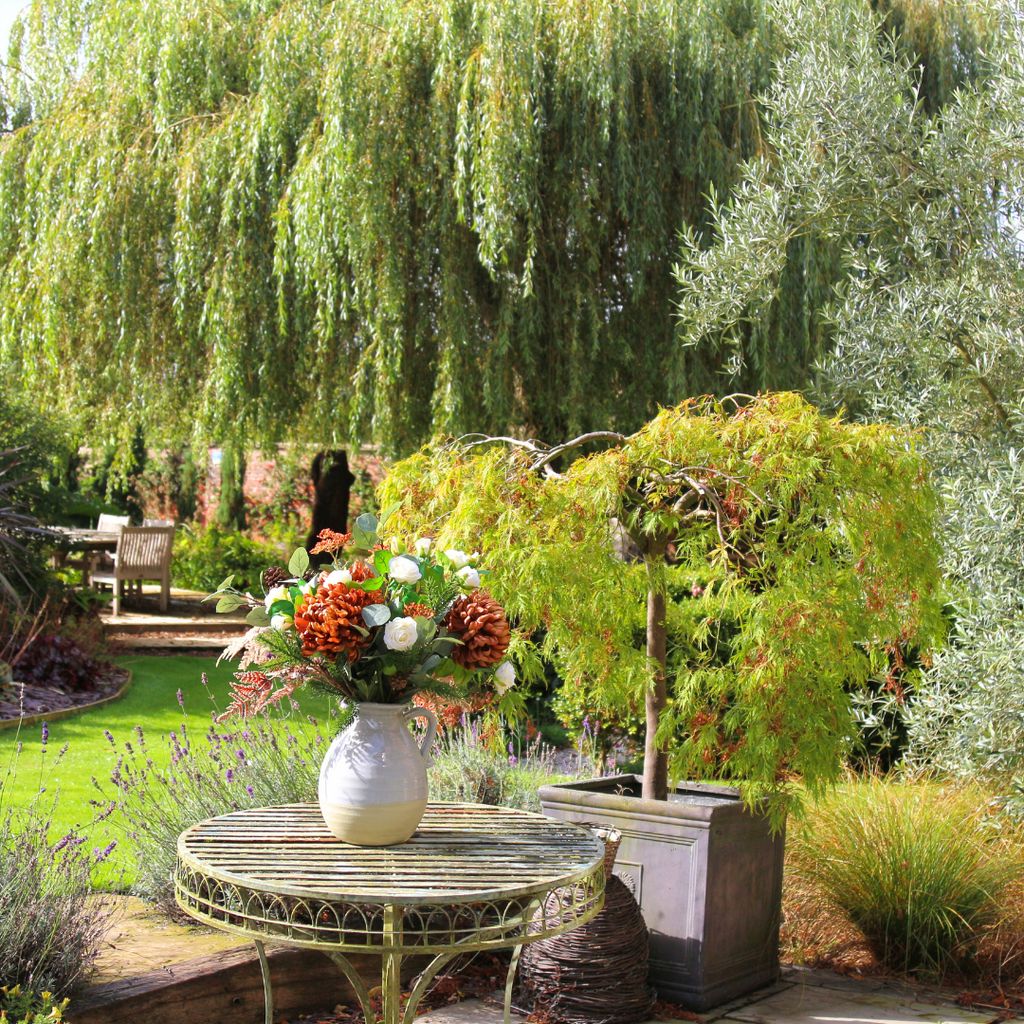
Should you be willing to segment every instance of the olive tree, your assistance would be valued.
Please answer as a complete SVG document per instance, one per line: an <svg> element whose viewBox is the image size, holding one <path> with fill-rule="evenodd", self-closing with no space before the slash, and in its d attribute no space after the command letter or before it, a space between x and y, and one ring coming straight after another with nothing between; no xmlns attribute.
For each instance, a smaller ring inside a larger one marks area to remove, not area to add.
<svg viewBox="0 0 1024 1024"><path fill-rule="evenodd" d="M952 614L952 640L920 682L912 707L900 710L910 725L910 761L964 771L1017 768L1024 760L1024 708L1019 681L1024 667L1024 632L1019 595L1024 587L1024 537L1020 453L1024 440L1024 274L1019 236L1024 192L1024 40L1019 5L997 2L963 6L960 37L935 22L919 48L954 52L964 37L984 38L983 56L955 83L929 77L907 42L890 31L889 11L864 3L780 2L772 14L790 46L763 101L772 139L772 158L750 160L730 199L719 207L713 245L691 238L676 271L681 287L681 326L686 344L697 349L721 346L735 323L758 316L771 302L793 246L802 238L824 238L841 253L842 268L823 313L832 324L834 347L814 367L815 396L825 408L844 408L857 419L906 423L916 427L941 491L945 567ZM729 358L741 362L745 353L733 345Z"/></svg>

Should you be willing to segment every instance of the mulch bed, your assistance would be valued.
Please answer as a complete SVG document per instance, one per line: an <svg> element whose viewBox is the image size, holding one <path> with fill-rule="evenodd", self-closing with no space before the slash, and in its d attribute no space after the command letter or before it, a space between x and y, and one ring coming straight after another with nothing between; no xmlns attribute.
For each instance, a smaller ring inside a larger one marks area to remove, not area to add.
<svg viewBox="0 0 1024 1024"><path fill-rule="evenodd" d="M0 721L51 713L72 708L84 707L106 698L114 696L129 677L129 672L122 668L112 667L97 676L92 690L69 693L56 687L17 683L13 684L16 694L15 700L0 700Z"/></svg>

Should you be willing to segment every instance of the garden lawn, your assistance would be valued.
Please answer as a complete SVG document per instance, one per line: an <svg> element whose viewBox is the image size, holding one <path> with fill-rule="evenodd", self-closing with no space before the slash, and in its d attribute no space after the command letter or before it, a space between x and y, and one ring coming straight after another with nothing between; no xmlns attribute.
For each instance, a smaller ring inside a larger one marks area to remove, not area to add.
<svg viewBox="0 0 1024 1024"><path fill-rule="evenodd" d="M115 816L99 825L91 825L96 808L89 802L101 798L91 779L98 779L109 798L116 794L109 775L126 742L136 743L135 727L142 727L151 758L160 766L170 762L169 736L173 730L180 736L182 724L198 739L208 728L212 714L227 708L232 665L216 666L213 659L182 655L173 657L133 656L116 659L116 663L133 671L131 686L126 696L115 703L46 724L50 734L44 751L41 725L0 731L0 813L11 807L26 807L43 792L44 805L58 796L51 834L55 842L72 827L88 829L90 846L103 848L115 839L119 843L94 875L94 886L121 889L130 884L135 871L131 853L122 839ZM293 732L306 726L305 714L324 720L329 709L327 698L299 693L301 712L293 712ZM68 750L56 764L57 754L66 742ZM210 682L209 693L201 682L204 671Z"/></svg>

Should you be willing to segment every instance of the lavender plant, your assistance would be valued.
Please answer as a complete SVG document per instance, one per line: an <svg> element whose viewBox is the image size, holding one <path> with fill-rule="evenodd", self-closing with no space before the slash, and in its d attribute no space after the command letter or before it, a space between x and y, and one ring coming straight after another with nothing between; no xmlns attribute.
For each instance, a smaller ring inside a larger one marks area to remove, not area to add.
<svg viewBox="0 0 1024 1024"><path fill-rule="evenodd" d="M540 811L538 786L567 780L574 775L558 766L555 749L544 743L538 734L533 741L519 749L518 756L512 742L505 751L498 745L484 741L478 731L478 723L464 716L459 724L438 739L434 752L434 762L428 773L431 800L480 803Z"/></svg>
<svg viewBox="0 0 1024 1024"><path fill-rule="evenodd" d="M8 989L51 993L59 997L72 990L87 974L97 956L109 909L102 900L90 899L90 876L94 867L108 857L116 844L88 851L85 838L91 827L109 814L103 809L84 830L74 829L54 840L52 826L60 792L47 793L46 780L58 767L66 751L66 744L46 769L47 725L43 722L40 752L41 779L38 795L26 806L15 808L5 802L4 784L16 774L22 749L21 743L0 784L0 984Z"/></svg>
<svg viewBox="0 0 1024 1024"><path fill-rule="evenodd" d="M316 719L308 718L311 729L293 728L286 718L263 715L232 731L211 722L204 732L183 720L180 728L164 738L170 756L165 768L157 763L142 726L136 726L133 740L127 740L108 781L115 791L92 779L102 799L93 802L101 808L120 811L116 819L134 852L137 868L132 892L170 911L173 906L172 874L178 835L196 822L238 809L315 800L319 767L327 746ZM180 689L178 695L184 719L188 717ZM119 744L108 730L106 737L115 750Z"/></svg>

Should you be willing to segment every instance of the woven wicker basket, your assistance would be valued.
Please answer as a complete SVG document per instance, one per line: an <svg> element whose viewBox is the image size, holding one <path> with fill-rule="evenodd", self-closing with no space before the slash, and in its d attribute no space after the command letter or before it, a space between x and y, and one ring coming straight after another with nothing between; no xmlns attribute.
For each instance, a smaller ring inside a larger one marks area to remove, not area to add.
<svg viewBox="0 0 1024 1024"><path fill-rule="evenodd" d="M603 842L605 848L604 859L604 871L606 880L611 878L617 853L622 837L621 832L613 827L602 823L585 821L577 823Z"/></svg>
<svg viewBox="0 0 1024 1024"><path fill-rule="evenodd" d="M648 1020L655 996L647 984L649 941L648 932L636 900L619 878L613 876L608 879L603 910L591 921L565 934L538 941L524 948L520 965L520 976L525 998L533 1003L533 1009L568 1024L634 1024ZM559 894L555 893L546 902L547 915L557 915Z"/></svg>
<svg viewBox="0 0 1024 1024"><path fill-rule="evenodd" d="M534 943L524 948L519 971L525 995L533 1000L535 1010L541 1010L553 1018L573 1024L632 1024L648 1020L655 994L647 985L649 936L639 907L630 890L611 872L622 836L618 830L598 822L578 823L605 843L605 907L592 921L570 932ZM546 907L548 914L558 914L558 895L549 896Z"/></svg>

